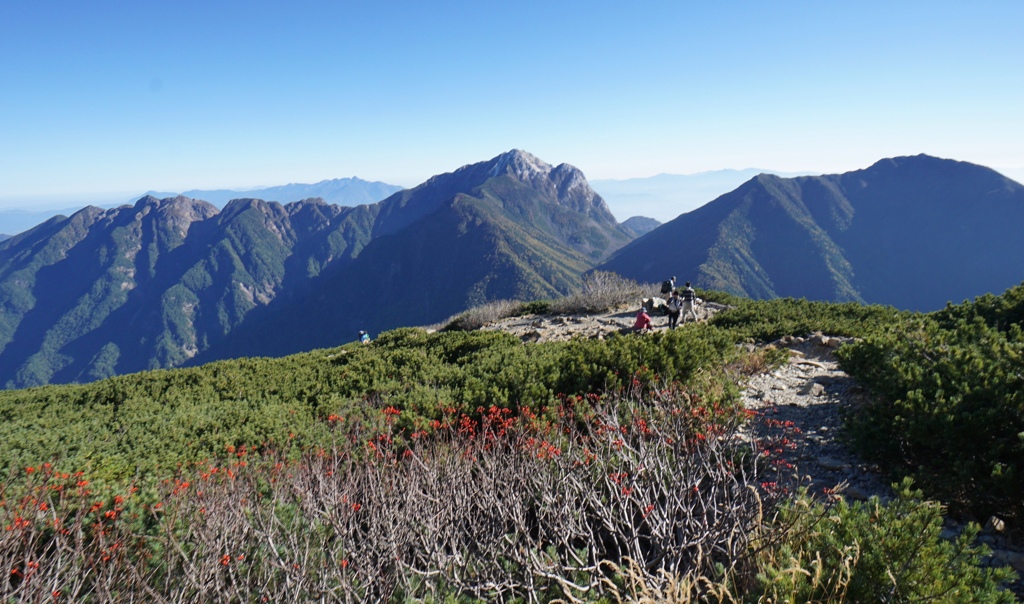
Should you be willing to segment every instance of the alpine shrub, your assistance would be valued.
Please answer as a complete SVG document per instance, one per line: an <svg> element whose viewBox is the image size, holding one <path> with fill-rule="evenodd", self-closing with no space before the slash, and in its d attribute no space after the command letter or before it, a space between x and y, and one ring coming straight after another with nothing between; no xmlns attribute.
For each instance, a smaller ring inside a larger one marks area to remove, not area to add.
<svg viewBox="0 0 1024 604"><path fill-rule="evenodd" d="M923 500L921 491L913 489L909 479L894 487L898 497L886 505L877 498L851 505L840 499L832 506L811 501L804 495L782 509L777 522L787 528L782 546L766 549L761 563L760 590L770 602L944 602L1009 603L1015 601L1013 594L998 587L1016 576L1009 568L981 568L981 559L990 553L986 546L971 545L978 532L978 525L970 525L954 542L941 539L942 507L936 502Z"/></svg>

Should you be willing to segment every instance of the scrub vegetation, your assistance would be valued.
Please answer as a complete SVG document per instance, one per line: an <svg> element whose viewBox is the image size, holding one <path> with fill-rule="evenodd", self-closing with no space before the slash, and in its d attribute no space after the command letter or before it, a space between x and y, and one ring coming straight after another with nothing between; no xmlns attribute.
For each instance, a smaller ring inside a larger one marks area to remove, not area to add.
<svg viewBox="0 0 1024 604"><path fill-rule="evenodd" d="M387 332L369 345L353 344L276 359L252 358L122 376L88 384L0 392L0 458L6 478L0 485L0 601L127 601L642 602L1013 602L1013 594L1000 587L1013 573L980 564L987 549L973 541L976 525L952 542L940 538L944 506L968 517L998 512L1014 528L1020 519L1024 452L1022 385L1022 287L926 315L879 307L794 300L750 301L704 291L700 296L733 305L706 323L648 335L527 345L500 331L402 329ZM844 368L875 395L871 404L848 412L850 441L898 482L896 499L847 504L835 495L761 479L761 467L778 459L737 434L742 424L761 419L741 408L739 386L745 375L783 361L779 351L737 346L815 331L859 338L839 350ZM568 302L526 304L534 312Z"/></svg>

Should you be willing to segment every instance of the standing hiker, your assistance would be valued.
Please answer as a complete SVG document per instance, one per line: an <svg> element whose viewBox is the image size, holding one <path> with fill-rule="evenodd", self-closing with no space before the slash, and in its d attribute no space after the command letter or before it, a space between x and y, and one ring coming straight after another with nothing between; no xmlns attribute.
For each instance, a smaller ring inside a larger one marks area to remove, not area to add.
<svg viewBox="0 0 1024 604"><path fill-rule="evenodd" d="M661 288L661 294L666 295L670 294L674 291L676 278L675 276L672 276L670 280L663 281Z"/></svg>
<svg viewBox="0 0 1024 604"><path fill-rule="evenodd" d="M677 291L673 291L666 305L668 314L668 326L670 330L674 330L678 323L683 306L683 302L682 299Z"/></svg>
<svg viewBox="0 0 1024 604"><path fill-rule="evenodd" d="M681 312L683 325L686 321L686 317L689 312L693 317L693 321L697 323L698 319L694 307L696 296L695 292L690 285L690 282L686 282L681 295L682 301L682 308Z"/></svg>

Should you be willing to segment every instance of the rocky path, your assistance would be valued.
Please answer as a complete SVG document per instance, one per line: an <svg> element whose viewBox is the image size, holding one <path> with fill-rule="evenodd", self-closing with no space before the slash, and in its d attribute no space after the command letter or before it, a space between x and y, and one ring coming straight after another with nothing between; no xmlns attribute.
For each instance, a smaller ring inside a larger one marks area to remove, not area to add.
<svg viewBox="0 0 1024 604"><path fill-rule="evenodd" d="M741 438L756 442L761 450L771 451L762 480L787 488L806 485L811 493L824 494L838 492L848 500L865 500L877 495L883 502L893 497L889 481L872 465L864 462L848 448L841 438L842 412L863 403L868 395L855 381L838 367L835 350L847 340L814 333L811 337L788 336L770 345L788 349L789 361L781 367L751 377L743 382L743 404L757 415L741 430ZM636 306L592 315L532 316L511 318L488 325L482 329L508 331L526 342L563 341L576 337L602 339L612 332L627 333L632 329ZM1000 521L995 518L989 520L979 539L994 549L986 564L1013 566L1024 577L1024 548L1003 535ZM962 531L963 525L948 519L942 536L951 540ZM705 320L724 307L714 304L698 305L699 319ZM1020 601L1024 601L1024 579L1010 586ZM655 314L652 319L656 329L667 329L667 318Z"/></svg>
<svg viewBox="0 0 1024 604"><path fill-rule="evenodd" d="M874 466L864 463L841 441L841 410L858 404L867 393L839 368L833 350L843 343L843 339L816 334L809 338L788 337L772 346L786 346L790 355L789 362L775 370L754 376L747 382L743 395L744 405L758 414L745 428L744 433L759 444L761 449L770 451L774 468L768 468L769 476L780 484L807 486L812 493L839 491L849 499L864 500L876 495L887 500L892 494L888 482Z"/></svg>
<svg viewBox="0 0 1024 604"><path fill-rule="evenodd" d="M525 342L565 341L575 337L587 339L603 339L611 333L629 333L634 323L638 306L633 305L595 314L577 314L548 316L534 315L515 317L494 322L484 326L482 330L502 330L513 334ZM705 320L724 307L714 303L699 303L695 309L699 320ZM666 329L668 318L655 312L652 316L652 322L656 329Z"/></svg>
<svg viewBox="0 0 1024 604"><path fill-rule="evenodd" d="M772 345L789 348L790 362L780 368L752 377L743 393L744 405L758 414L744 429L745 437L758 441L761 449L771 451L764 478L780 485L805 485L810 493L825 494L838 491L848 500L865 500L876 495L884 502L893 496L889 481L872 465L865 463L849 450L839 438L842 423L841 412L862 403L868 394L838 367L834 352L845 340L816 334L808 338L788 337ZM1024 547L1004 534L1003 522L994 516L986 523L977 540L991 547L993 553L982 563L993 566L1011 566L1024 577ZM942 534L944 539L954 539L964 530L963 524L947 517ZM1020 602L1024 600L1024 578L1008 586Z"/></svg>
<svg viewBox="0 0 1024 604"><path fill-rule="evenodd" d="M866 499L874 495L886 498L891 497L891 489L875 468L860 461L839 439L841 423L840 409L856 404L866 394L851 378L839 369L834 351L844 340L817 334L809 338L788 337L774 344L789 348L790 362L778 369L750 378L743 395L744 405L758 413L758 421L752 421L745 431L746 437L774 450L782 449L773 456L777 461L775 473L765 478L782 484L793 484L795 480L817 492L843 485L843 494L850 499ZM576 337L602 339L611 333L630 332L635 318L635 306L591 315L524 316L507 319L487 325L482 329L508 331L525 342L563 341ZM705 320L721 309L720 304L698 304L698 318ZM667 318L654 313L652 320L657 329L667 328Z"/></svg>

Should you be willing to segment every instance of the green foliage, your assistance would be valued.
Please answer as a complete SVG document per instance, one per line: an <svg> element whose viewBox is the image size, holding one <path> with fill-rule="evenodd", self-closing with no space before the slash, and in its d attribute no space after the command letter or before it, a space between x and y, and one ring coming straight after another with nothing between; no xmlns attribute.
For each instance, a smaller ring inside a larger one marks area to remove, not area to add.
<svg viewBox="0 0 1024 604"><path fill-rule="evenodd" d="M977 514L1021 515L1024 510L1024 379L1024 342L1019 325L1012 325L1006 333L986 324L980 316L967 312L948 329L948 320L937 321L927 316L912 317L840 351L843 368L878 396L848 418L854 442L865 456L884 464L894 474L911 474L930 494Z"/></svg>
<svg viewBox="0 0 1024 604"><path fill-rule="evenodd" d="M478 408L494 405L514 409L528 408L539 414L553 408L559 397L626 389L643 391L673 382L693 381L695 390L730 405L738 398L735 384L720 368L738 355L727 333L706 326L643 337L617 337L525 346L512 335L501 332L445 332L430 334L420 329L400 329L382 334L371 346L356 345L275 359L257 358L218 362L195 368L145 372L88 384L0 392L0 456L6 469L38 464L60 451L63 471L86 470L93 475L111 478L167 473L181 463L220 456L226 447L244 445L296 453L307 448L332 445L332 435L324 420L331 415L343 415L350 421L370 421L384 405L401 410L400 427L413 432L452 409L475 416Z"/></svg>
<svg viewBox="0 0 1024 604"><path fill-rule="evenodd" d="M725 295L717 295L716 299L734 306L716 314L711 321L712 325L732 330L739 339L750 339L758 341L770 341L785 335L805 335L818 331L837 336L863 336L892 323L900 317L908 314L886 306L867 306L856 303L831 303L788 298L760 301L747 300Z"/></svg>
<svg viewBox="0 0 1024 604"><path fill-rule="evenodd" d="M735 372L778 361L784 352L743 356L735 343L817 331L863 338L840 349L844 369L879 396L850 415L851 436L864 453L897 475L912 474L928 494L977 513L1020 512L1024 470L1024 341L1018 321L1022 287L999 297L986 297L930 315L899 313L890 308L787 299L755 302L704 291L699 296L735 306L708 323L647 335L525 345L508 333L488 331L429 332L408 328L383 333L370 345L355 344L277 359L255 358L220 362L193 368L121 376L90 384L0 392L0 459L9 475L50 461L56 472L82 472L98 495L136 481L140 500L155 503L159 480L207 460L213 465L248 450L278 459L309 459L312 451L339 450L356 459L371 437L386 433L396 455L439 426L476 421L494 409L553 426L568 403L584 418L593 403L615 393L650 401L674 392L687 404L716 411L723 422L734 420L739 396ZM762 552L759 583L742 583L772 601L959 601L1000 602L1006 597L994 589L1007 573L977 567L983 551L970 546L974 528L955 543L938 540L941 509L904 484L897 500L886 506L877 501L826 508L799 498L768 531L791 528ZM295 521L296 502L287 502L274 513L308 535L323 528ZM111 345L92 362L96 372L108 371L124 353ZM647 410L620 405L622 426L655 419ZM550 302L516 303L515 313L552 308ZM465 595L446 591L441 585L436 601L467 601Z"/></svg>
<svg viewBox="0 0 1024 604"><path fill-rule="evenodd" d="M518 313L521 315L535 314L540 315L548 314L551 309L551 301L545 300L538 300L537 301L523 302Z"/></svg>
<svg viewBox="0 0 1024 604"><path fill-rule="evenodd" d="M760 591L773 602L940 602L1009 603L1015 601L1012 593L999 590L999 584L1014 577L1013 571L1007 568L980 568L981 559L990 553L986 547L972 545L979 528L971 524L954 542L941 539L942 511L940 504L921 500L922 492L912 489L910 479L900 485L896 485L897 499L885 505L876 498L850 505L840 498L831 508L802 496L782 510L778 522L786 528L786 537L780 546L767 550L761 560Z"/></svg>
<svg viewBox="0 0 1024 604"><path fill-rule="evenodd" d="M947 328L954 328L959 322L979 317L988 325L1002 331L1006 331L1013 325L1024 325L1024 282L997 296L986 294L977 298L972 302L968 302L955 306L948 304L944 309L931 314L942 325Z"/></svg>
<svg viewBox="0 0 1024 604"><path fill-rule="evenodd" d="M695 288L695 292L697 297L707 302L711 302L729 306L737 307L753 301L749 299L722 291ZM682 289L678 287L675 289L679 290Z"/></svg>

